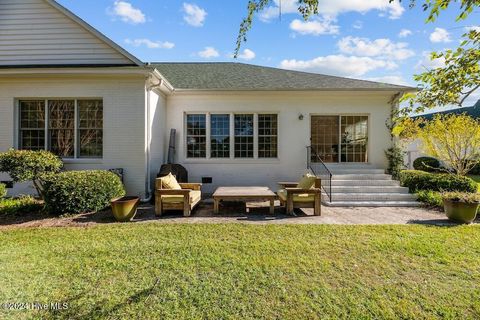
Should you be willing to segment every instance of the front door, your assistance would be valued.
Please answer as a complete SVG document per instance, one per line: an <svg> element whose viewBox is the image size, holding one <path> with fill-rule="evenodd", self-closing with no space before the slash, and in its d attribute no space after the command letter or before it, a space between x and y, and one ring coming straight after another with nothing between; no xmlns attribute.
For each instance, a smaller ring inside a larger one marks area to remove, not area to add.
<svg viewBox="0 0 480 320"><path fill-rule="evenodd" d="M346 116L311 116L311 142L312 150L326 163L363 163L368 162L367 146L368 140L368 116L362 115L350 115ZM312 152L312 161L315 162L317 158Z"/></svg>

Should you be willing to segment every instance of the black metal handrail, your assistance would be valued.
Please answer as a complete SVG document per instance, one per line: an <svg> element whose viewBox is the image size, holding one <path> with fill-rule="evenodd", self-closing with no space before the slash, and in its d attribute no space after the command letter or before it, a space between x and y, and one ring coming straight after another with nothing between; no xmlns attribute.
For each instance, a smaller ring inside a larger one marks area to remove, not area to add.
<svg viewBox="0 0 480 320"><path fill-rule="evenodd" d="M332 174L319 155L312 146L307 146L307 168L312 171L313 174L321 178L321 185L323 190L328 198L329 202L332 202Z"/></svg>

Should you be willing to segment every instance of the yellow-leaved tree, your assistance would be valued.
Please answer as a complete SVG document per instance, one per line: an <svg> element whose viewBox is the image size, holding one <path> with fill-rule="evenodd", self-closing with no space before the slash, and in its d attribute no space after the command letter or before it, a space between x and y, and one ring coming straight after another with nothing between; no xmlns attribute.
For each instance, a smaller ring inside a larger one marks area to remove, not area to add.
<svg viewBox="0 0 480 320"><path fill-rule="evenodd" d="M439 160L449 169L460 175L466 175L474 166L480 162L480 120L471 117L465 114L449 114L445 115L436 115L431 121L408 121L404 122L401 132L397 132L399 135L409 139L419 139L421 143L421 148L422 152Z"/></svg>

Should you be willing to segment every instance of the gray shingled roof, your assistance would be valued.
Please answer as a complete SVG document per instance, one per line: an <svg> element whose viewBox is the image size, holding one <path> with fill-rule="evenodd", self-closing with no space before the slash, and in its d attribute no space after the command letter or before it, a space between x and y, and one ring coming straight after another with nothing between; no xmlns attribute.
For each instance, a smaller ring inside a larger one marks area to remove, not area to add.
<svg viewBox="0 0 480 320"><path fill-rule="evenodd" d="M240 63L234 63L224 62L222 63L151 63L150 65L155 68L177 89L204 90L387 90L410 91L416 89L411 87L354 79L311 73L286 70Z"/></svg>

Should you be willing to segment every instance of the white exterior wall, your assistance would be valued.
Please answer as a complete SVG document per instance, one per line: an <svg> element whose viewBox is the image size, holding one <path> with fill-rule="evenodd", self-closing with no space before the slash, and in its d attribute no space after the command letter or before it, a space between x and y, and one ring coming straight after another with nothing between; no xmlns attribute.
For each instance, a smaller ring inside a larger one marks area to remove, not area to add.
<svg viewBox="0 0 480 320"><path fill-rule="evenodd" d="M16 78L12 76L8 77L0 77L0 152L17 145L17 128L16 99L27 98L102 98L104 107L103 148L103 159L92 159L66 160L66 170L125 168L125 182L128 193L134 195L144 195L145 170L145 79L144 75L126 76L122 75L108 76L95 76L72 76L68 77L52 76L31 78L31 77ZM33 190L24 185L19 185L15 190L10 190L10 194L24 193ZM0 175L0 181L9 179L4 175Z"/></svg>
<svg viewBox="0 0 480 320"><path fill-rule="evenodd" d="M29 65L94 64L132 64L132 61L121 54L104 42L96 37L86 29L43 0L0 0L0 65Z"/></svg>
<svg viewBox="0 0 480 320"><path fill-rule="evenodd" d="M167 138L168 140L168 133L166 129L166 98L162 93L151 91L150 96L150 119L149 124L151 129L150 150L150 180L153 193L154 187L155 179L160 167L166 160L166 153L168 150Z"/></svg>
<svg viewBox="0 0 480 320"><path fill-rule="evenodd" d="M202 177L213 177L213 184L204 186L204 192L211 192L220 185L267 185L273 189L277 188L276 181L297 181L306 168L306 146L310 145L310 115L364 114L369 116L369 140L368 147L369 163L384 169L387 164L384 152L391 144L389 132L385 124L390 115L390 106L388 102L394 93L382 92L377 93L357 92L291 92L197 93L177 92L167 98L167 120L166 133L172 128L177 129L176 161L186 167L189 172L189 181L200 182ZM186 159L184 116L187 112L244 113L278 113L279 129L279 149L278 159ZM304 114L304 120L298 120L300 114Z"/></svg>

